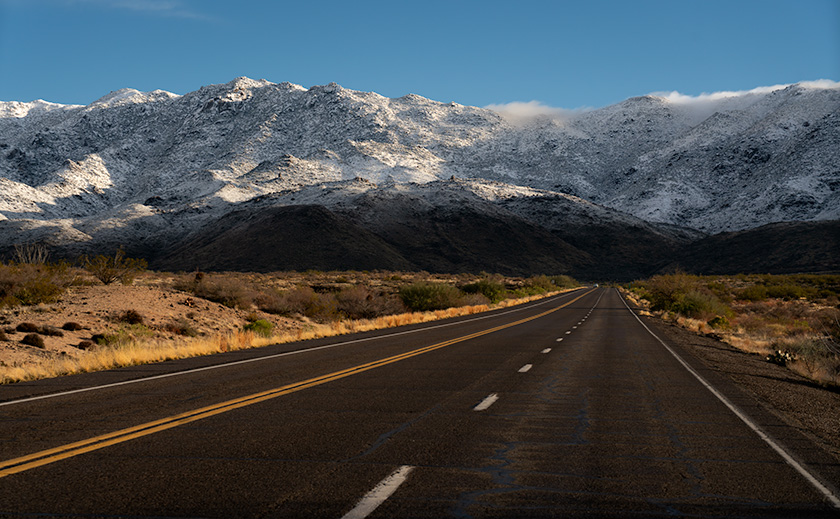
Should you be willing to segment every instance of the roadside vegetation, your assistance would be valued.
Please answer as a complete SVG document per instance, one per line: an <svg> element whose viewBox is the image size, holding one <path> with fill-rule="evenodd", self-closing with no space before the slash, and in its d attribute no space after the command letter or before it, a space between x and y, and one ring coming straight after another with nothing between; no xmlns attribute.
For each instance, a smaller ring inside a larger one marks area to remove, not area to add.
<svg viewBox="0 0 840 519"><path fill-rule="evenodd" d="M631 298L649 309L651 313L698 332L714 336L742 350L764 356L767 361L786 366L798 373L825 386L840 388L840 275L770 275L696 276L679 273L657 276L627 285Z"/></svg>
<svg viewBox="0 0 840 519"><path fill-rule="evenodd" d="M507 277L486 273L445 275L422 272L281 272L269 274L245 273L173 273L145 272L146 263L126 257L123 253L82 258L75 264L48 262L48 255L33 252L34 260L0 263L0 382L5 383L79 373L384 328L465 315L521 303L579 286L575 280L566 276ZM109 288L117 283L159 289L165 299L156 313L139 306L128 310L108 310L97 327L73 322L46 324L56 308L87 303L72 300L79 287L89 291ZM207 326L200 313L209 309L209 301L233 315L239 324L227 329ZM3 362L1 348L30 349L35 355L25 362ZM50 342L61 336L69 351L50 351ZM23 315L34 322L19 323Z"/></svg>

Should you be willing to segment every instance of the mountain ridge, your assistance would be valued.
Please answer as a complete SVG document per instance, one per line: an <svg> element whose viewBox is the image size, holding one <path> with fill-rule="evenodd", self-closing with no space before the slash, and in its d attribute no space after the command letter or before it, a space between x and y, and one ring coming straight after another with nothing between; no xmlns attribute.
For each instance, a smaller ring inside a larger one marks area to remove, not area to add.
<svg viewBox="0 0 840 519"><path fill-rule="evenodd" d="M641 273L663 262L652 257L711 233L747 230L780 221L831 221L840 217L840 83L798 84L710 100L676 101L663 96L640 96L601 109L514 121L492 110L430 100L414 94L396 98L345 89L334 83L306 88L291 84L241 78L181 95L124 89L109 93L88 106L64 106L44 102L0 103L0 235L7 244L42 240L69 254L125 243L150 244L139 249L167 251L234 211L258 211L277 206L321 205L331 213L383 238L383 221L402 217L388 212L387 199L401 189L415 202L431 204L430 214L445 214L456 209L495 220L516 242L531 243L520 233L530 226L574 260L555 262L556 266L610 273L594 264L591 255L622 252L625 266Z"/></svg>

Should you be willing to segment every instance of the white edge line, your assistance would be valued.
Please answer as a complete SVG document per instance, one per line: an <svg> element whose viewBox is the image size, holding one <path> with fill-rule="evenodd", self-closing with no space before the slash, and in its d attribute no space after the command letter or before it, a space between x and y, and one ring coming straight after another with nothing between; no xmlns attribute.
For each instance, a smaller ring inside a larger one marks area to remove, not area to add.
<svg viewBox="0 0 840 519"><path fill-rule="evenodd" d="M803 476L810 484L827 498L835 509L840 509L840 498L830 489L822 483L806 468L795 459L780 443L775 440L725 396L715 388L666 343L653 332L631 309L619 292L619 297L625 306L643 327L688 371L707 389L725 405L793 468Z"/></svg>
<svg viewBox="0 0 840 519"><path fill-rule="evenodd" d="M517 371L520 373L524 373L529 371L533 366L532 364L525 364Z"/></svg>
<svg viewBox="0 0 840 519"><path fill-rule="evenodd" d="M473 411L483 411L487 409L494 403L499 399L498 394L492 393L482 400L479 404L474 407Z"/></svg>
<svg viewBox="0 0 840 519"><path fill-rule="evenodd" d="M389 498L406 479L414 467L406 465L400 467L385 478L358 502L355 507L342 517L342 519L364 519L369 515L380 505Z"/></svg>
<svg viewBox="0 0 840 519"><path fill-rule="evenodd" d="M0 407L53 398L91 391L156 380L238 365L305 353L347 345L355 343L387 338L466 323L503 315L542 305L571 294L577 290L555 296L526 307L522 306L506 311L459 321L372 337L358 339L276 354L198 368L102 385L43 395L8 401L0 403Z"/></svg>

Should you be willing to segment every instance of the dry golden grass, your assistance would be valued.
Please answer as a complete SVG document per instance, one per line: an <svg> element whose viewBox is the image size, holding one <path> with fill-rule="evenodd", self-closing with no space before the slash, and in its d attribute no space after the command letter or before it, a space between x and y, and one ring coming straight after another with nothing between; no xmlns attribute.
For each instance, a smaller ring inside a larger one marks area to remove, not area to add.
<svg viewBox="0 0 840 519"><path fill-rule="evenodd" d="M263 337L247 331L243 331L211 337L179 338L172 340L134 340L118 346L101 346L78 358L44 359L18 366L0 366L0 383L6 383L55 377L64 375L97 371L137 365L259 347L281 343L286 343L401 326L475 314L498 308L504 308L563 293L559 291L518 299L505 300L495 305L476 305L426 312L417 312L386 316L373 319L337 321L325 324L310 323L305 328L276 334L270 337Z"/></svg>

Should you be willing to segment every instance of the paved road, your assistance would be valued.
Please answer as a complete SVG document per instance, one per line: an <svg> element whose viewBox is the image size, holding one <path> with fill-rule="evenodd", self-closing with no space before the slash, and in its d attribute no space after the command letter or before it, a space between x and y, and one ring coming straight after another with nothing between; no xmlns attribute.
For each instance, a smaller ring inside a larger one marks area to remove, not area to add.
<svg viewBox="0 0 840 519"><path fill-rule="evenodd" d="M588 289L493 314L361 335L33 383L0 386L0 479L0 517L520 517L838 517L830 501L840 468L803 437L763 416L760 408L725 382L710 378L690 355L660 343L626 307L614 289ZM762 429L756 433L689 370L697 370ZM767 431L794 459L788 461L759 435ZM687 368L668 350L686 358ZM104 384L118 384L89 391L83 389Z"/></svg>

